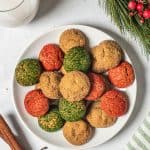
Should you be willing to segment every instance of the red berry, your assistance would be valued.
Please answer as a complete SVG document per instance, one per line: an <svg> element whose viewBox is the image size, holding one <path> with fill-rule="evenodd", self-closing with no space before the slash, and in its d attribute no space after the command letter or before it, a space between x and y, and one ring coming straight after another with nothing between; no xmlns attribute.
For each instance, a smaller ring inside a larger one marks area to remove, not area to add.
<svg viewBox="0 0 150 150"><path fill-rule="evenodd" d="M138 13L139 17L142 17L143 16L143 12L141 11L139 12Z"/></svg>
<svg viewBox="0 0 150 150"><path fill-rule="evenodd" d="M144 5L142 3L138 3L136 7L136 8L139 12L142 11L143 11Z"/></svg>
<svg viewBox="0 0 150 150"><path fill-rule="evenodd" d="M143 17L146 19L150 19L150 9L146 9L143 13Z"/></svg>
<svg viewBox="0 0 150 150"><path fill-rule="evenodd" d="M136 8L137 3L133 0L128 3L128 8L131 10L135 10Z"/></svg>

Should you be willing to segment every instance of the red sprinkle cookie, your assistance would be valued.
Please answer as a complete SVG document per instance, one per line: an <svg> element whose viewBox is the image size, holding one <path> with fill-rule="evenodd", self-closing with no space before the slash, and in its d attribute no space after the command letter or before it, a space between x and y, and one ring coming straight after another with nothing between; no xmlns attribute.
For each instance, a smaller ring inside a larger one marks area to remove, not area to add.
<svg viewBox="0 0 150 150"><path fill-rule="evenodd" d="M89 100L93 100L93 101L98 99L104 92L106 89L105 78L104 80L103 76L95 73L89 73L88 76L90 80L91 84L91 89L88 96L84 99Z"/></svg>
<svg viewBox="0 0 150 150"><path fill-rule="evenodd" d="M26 96L25 97L24 102L25 108L29 114L35 117L39 117L45 114L49 109L49 102L48 98L46 98L40 90L33 90L29 92L28 92Z"/></svg>
<svg viewBox="0 0 150 150"><path fill-rule="evenodd" d="M108 71L108 76L112 84L116 86L116 87L123 88L130 86L134 81L135 77L133 67L129 63L125 61L126 62L123 62L118 66Z"/></svg>
<svg viewBox="0 0 150 150"><path fill-rule="evenodd" d="M41 51L39 55L39 58L43 65L46 70L49 71L59 70L61 68L63 61L63 53L59 47L57 45L53 44L48 44L44 46Z"/></svg>
<svg viewBox="0 0 150 150"><path fill-rule="evenodd" d="M128 105L127 96L122 92L115 90L111 90L107 92L106 92L101 98L100 106L103 111L109 115L113 117L119 117L123 115L127 112Z"/></svg>

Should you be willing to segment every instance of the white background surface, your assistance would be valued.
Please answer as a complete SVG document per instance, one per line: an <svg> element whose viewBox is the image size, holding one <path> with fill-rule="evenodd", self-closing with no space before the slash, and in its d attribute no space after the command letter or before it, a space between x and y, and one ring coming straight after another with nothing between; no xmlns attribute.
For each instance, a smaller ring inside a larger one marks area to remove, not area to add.
<svg viewBox="0 0 150 150"><path fill-rule="evenodd" d="M41 3L39 12L36 18L29 24L25 26L13 29L5 28L0 27L0 112L4 115L10 126L18 137L20 141L24 146L26 150L39 150L43 147L48 145L40 141L25 128L21 123L17 116L13 106L11 94L11 80L12 76L18 56L21 54L25 46L33 40L39 35L52 27L69 24L78 24L89 25L101 29L105 32L109 34L121 44L125 48L132 59L136 69L137 73L138 87L137 100L135 108L133 113L128 122L121 132L112 139L106 143L92 149L93 150L122 150L124 146L128 141L140 123L142 122L150 107L150 85L150 68L150 61L148 62L145 56L141 51L142 50L135 41L134 38L128 38L120 34L119 30L112 24L109 17L105 13L102 8L99 7L97 0L42 0ZM0 149L5 150L9 150L9 148L0 138ZM49 146L49 150L58 150L58 148L50 147Z"/></svg>

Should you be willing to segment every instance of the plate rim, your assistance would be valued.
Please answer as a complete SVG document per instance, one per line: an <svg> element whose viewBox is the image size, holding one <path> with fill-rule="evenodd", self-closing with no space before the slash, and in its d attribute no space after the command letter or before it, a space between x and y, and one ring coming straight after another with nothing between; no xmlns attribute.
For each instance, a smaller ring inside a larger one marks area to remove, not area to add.
<svg viewBox="0 0 150 150"><path fill-rule="evenodd" d="M43 32L33 38L28 42L25 45L22 52L18 54L18 56L16 60L15 66L17 65L21 58L26 52L31 45L38 40L43 36L53 31L55 31L64 28L88 28L93 29L99 31L100 31L111 38L111 39L115 40L111 35L107 33L100 29L98 29L95 27L86 25L76 24L72 24L68 25L64 25L60 26L50 27L50 29L47 29ZM15 98L14 90L15 82L15 70L13 67L13 73L11 81L11 90L12 96L11 96L13 100L13 106L15 109L17 115L19 119L25 128L33 135L38 139L50 146L52 146L56 148L62 148L61 146L57 145L57 147L55 144L47 142L47 141L40 137L30 129L26 123L21 116L17 107L16 101ZM90 146L85 147L87 148L81 147L70 148L68 147L63 147L63 148L68 149L83 149L92 148L107 142L110 140L120 132L125 126L128 122L132 114L134 109L135 109L135 105L137 100L137 75L134 64L133 63L131 58L128 54L126 50L125 51L130 60L132 65L133 65L135 76L135 98L133 106L133 108L130 113L129 116L123 126L113 135L108 139L103 142L102 142L98 144L93 144Z"/></svg>

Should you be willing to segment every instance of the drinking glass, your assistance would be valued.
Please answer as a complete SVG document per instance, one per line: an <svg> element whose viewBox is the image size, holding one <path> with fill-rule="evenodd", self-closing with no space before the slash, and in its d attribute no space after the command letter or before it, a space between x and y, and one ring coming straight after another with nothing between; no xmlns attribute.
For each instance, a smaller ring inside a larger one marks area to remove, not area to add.
<svg viewBox="0 0 150 150"><path fill-rule="evenodd" d="M38 10L39 6L40 0L0 0L0 25L12 27L16 27L17 26L22 25L31 21L35 16Z"/></svg>

